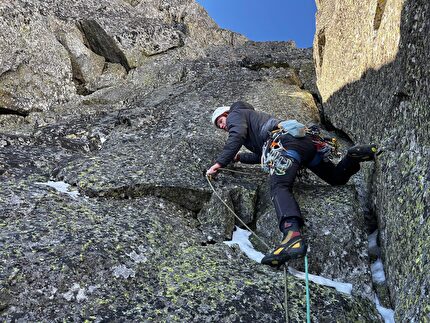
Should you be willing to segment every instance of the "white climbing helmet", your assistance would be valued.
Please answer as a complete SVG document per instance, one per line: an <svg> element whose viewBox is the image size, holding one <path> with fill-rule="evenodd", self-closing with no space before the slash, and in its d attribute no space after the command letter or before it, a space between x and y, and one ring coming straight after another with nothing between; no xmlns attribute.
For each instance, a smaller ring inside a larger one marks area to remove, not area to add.
<svg viewBox="0 0 430 323"><path fill-rule="evenodd" d="M215 109L212 115L211 122L212 120L212 124L214 124L216 128L217 127L216 122L217 118L226 112L229 112L230 108L229 106L223 106Z"/></svg>

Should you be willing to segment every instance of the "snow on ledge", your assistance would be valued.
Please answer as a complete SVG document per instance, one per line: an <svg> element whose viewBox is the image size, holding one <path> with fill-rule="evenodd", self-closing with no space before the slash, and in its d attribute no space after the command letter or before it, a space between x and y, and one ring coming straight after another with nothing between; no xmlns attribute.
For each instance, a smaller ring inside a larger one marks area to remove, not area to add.
<svg viewBox="0 0 430 323"><path fill-rule="evenodd" d="M62 181L54 182L56 181L49 181L45 183L38 182L34 183L38 185L43 185L51 187L62 193L64 193L75 199L81 194L78 191L74 190L70 190L70 184L66 183Z"/></svg>
<svg viewBox="0 0 430 323"><path fill-rule="evenodd" d="M352 290L353 286L351 283L346 283L338 282L325 278L324 277L311 274L308 274L309 281L311 281L317 284L335 288L337 291L351 295ZM305 279L305 273L299 271L291 267L288 267L289 272L294 276L301 279Z"/></svg>
<svg viewBox="0 0 430 323"><path fill-rule="evenodd" d="M251 242L249 241L249 237L252 233L246 230L240 228L236 226L236 228L234 232L233 233L232 240L230 241L224 241L224 243L230 246L237 244L242 251L251 259L259 263L261 263L261 261L264 256L262 253L254 249Z"/></svg>
<svg viewBox="0 0 430 323"><path fill-rule="evenodd" d="M261 264L261 260L265 255L254 249L251 242L249 241L249 237L252 233L246 230L240 228L236 226L236 230L233 232L232 241L224 241L224 243L230 246L236 243L242 251L251 259ZM314 283L335 288L337 291L348 294L352 294L351 293L353 285L348 283L337 282L320 276L309 274L308 276L310 281L314 282ZM305 279L305 273L298 271L292 267L288 267L290 273L298 278Z"/></svg>

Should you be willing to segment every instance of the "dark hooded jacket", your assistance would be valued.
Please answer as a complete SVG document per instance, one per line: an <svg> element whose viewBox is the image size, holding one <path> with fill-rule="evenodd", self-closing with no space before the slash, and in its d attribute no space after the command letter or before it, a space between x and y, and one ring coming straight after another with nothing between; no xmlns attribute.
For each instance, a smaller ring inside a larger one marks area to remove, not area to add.
<svg viewBox="0 0 430 323"><path fill-rule="evenodd" d="M242 145L253 153L241 154L240 161L244 163L258 163L261 157L263 144L269 138L269 132L275 129L280 120L273 117L266 113L255 111L252 105L242 101L238 101L232 105L226 120L226 123L229 134L228 139L221 153L215 161L224 166L228 165L239 151Z"/></svg>

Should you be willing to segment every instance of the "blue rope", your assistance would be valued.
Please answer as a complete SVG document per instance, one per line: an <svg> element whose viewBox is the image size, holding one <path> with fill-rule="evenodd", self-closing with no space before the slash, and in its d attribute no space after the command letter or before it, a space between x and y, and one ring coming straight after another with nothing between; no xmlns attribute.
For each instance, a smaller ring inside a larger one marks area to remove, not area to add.
<svg viewBox="0 0 430 323"><path fill-rule="evenodd" d="M306 322L308 323L312 322L310 320L310 303L309 290L309 286L308 267L308 262L307 255L305 255L305 260L304 258L305 264L305 277L306 295Z"/></svg>

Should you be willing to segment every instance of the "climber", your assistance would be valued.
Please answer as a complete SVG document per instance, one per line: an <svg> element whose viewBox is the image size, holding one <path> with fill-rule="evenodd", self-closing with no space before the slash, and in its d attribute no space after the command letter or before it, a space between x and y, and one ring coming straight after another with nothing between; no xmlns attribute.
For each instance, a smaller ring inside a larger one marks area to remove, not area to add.
<svg viewBox="0 0 430 323"><path fill-rule="evenodd" d="M306 167L326 182L332 185L341 185L346 184L350 177L359 171L360 167L359 162L373 160L378 153L376 145L359 145L350 148L344 158L336 166L329 160L320 157L312 138L309 134L304 134L300 137L295 137L288 132L280 136L279 144L282 148L282 154L277 155L276 166L270 173L269 177L271 194L271 199L274 205L278 220L279 228L283 234L282 242L271 252L262 259L263 264L274 266L279 266L291 259L302 257L306 254L307 247L301 233L301 228L304 223L299 207L292 193L293 184L297 173L300 167ZM271 133L277 133L278 125L283 121L263 112L259 112L246 102L238 101L230 106L217 107L212 116L212 122L216 127L229 133L227 141L222 151L216 159L216 163L207 170L206 175L211 176L215 175L219 169L226 166L231 162L239 162L247 164L259 164L264 156L265 143L271 140ZM250 152L238 152L243 144Z"/></svg>

